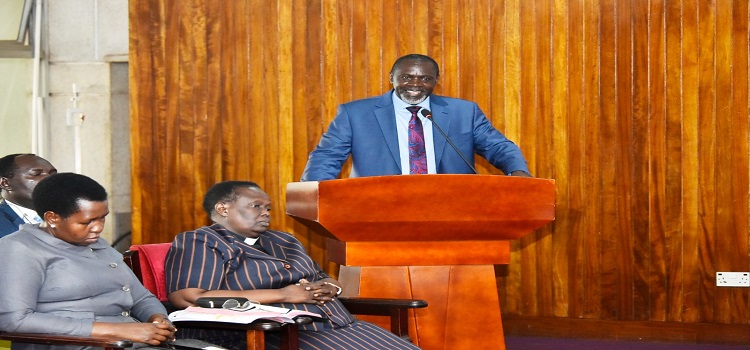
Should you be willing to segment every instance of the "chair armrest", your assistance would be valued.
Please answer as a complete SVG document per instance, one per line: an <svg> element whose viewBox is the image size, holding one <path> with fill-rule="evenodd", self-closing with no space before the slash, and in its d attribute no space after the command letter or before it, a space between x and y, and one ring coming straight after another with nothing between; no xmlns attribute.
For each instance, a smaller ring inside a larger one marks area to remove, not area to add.
<svg viewBox="0 0 750 350"><path fill-rule="evenodd" d="M408 332L409 331L408 320L408 310L427 307L428 305L426 301L418 299L399 299L377 298L339 297L339 299L351 314L367 315L390 316L391 326L391 332L405 340L411 342Z"/></svg>
<svg viewBox="0 0 750 350"><path fill-rule="evenodd" d="M428 305L426 301L418 299L401 299L379 298L340 297L338 298L344 305L350 313L354 314L369 315L376 315L391 316L394 310L404 310L427 307Z"/></svg>
<svg viewBox="0 0 750 350"><path fill-rule="evenodd" d="M0 339L20 343L55 345L71 345L88 346L109 349L122 349L132 347L133 342L128 340L112 340L100 338L84 337L78 337L58 335L23 333L16 333L0 332Z"/></svg>
<svg viewBox="0 0 750 350"><path fill-rule="evenodd" d="M173 323L179 328L213 329L229 329L238 330L261 331L276 331L281 330L284 324L275 321L260 319L248 324L224 322L200 321L177 321ZM301 316L296 318L295 319L295 325L303 325L313 323L313 318L305 316Z"/></svg>

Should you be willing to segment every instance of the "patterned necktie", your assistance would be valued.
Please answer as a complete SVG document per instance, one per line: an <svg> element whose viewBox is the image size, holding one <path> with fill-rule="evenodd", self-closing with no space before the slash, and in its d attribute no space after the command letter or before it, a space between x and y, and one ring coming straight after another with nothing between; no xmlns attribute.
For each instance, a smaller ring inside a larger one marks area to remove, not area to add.
<svg viewBox="0 0 750 350"><path fill-rule="evenodd" d="M409 156L410 174L427 174L427 164L424 135L422 123L416 113L422 108L418 106L411 106L406 108L411 112L412 116L409 122L408 129L408 144Z"/></svg>

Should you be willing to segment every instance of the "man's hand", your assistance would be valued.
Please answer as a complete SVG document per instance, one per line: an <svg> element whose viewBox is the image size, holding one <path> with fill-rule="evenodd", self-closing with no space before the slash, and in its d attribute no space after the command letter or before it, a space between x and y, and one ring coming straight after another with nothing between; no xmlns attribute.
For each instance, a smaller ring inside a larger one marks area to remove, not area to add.
<svg viewBox="0 0 750 350"><path fill-rule="evenodd" d="M528 177L532 177L532 176L524 171L520 170L518 170L511 172L510 176Z"/></svg>

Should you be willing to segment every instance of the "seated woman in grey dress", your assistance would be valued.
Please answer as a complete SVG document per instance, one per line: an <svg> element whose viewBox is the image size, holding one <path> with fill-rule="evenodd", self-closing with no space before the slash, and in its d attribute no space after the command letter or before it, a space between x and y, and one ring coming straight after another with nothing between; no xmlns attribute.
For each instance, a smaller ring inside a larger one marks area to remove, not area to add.
<svg viewBox="0 0 750 350"><path fill-rule="evenodd" d="M85 176L71 173L59 173L48 177L38 183L32 194L35 209L43 220L42 224L24 224L19 231L0 239L0 275L3 281L0 285L0 330L10 332L55 334L84 337L88 336L112 339L126 339L140 344L157 345L174 338L176 330L167 318L167 312L163 306L139 281L123 261L122 255L100 237L109 210L106 190L95 181ZM14 344L12 349L50 348L46 345Z"/></svg>
<svg viewBox="0 0 750 350"><path fill-rule="evenodd" d="M204 197L203 207L215 224L176 235L166 259L165 270L169 299L177 307L194 306L198 297L242 297L265 304L313 312L322 316L325 320L300 327L299 342L301 349L418 349L414 345L403 340L392 333L376 325L354 319L337 298L341 289L338 282L326 274L306 252L302 244L291 233L269 230L271 204L269 196L254 183L245 181L228 181L215 184ZM188 336L233 349L245 349L245 332L183 329L179 332L195 332ZM266 348L278 347L278 335L273 332L266 332Z"/></svg>

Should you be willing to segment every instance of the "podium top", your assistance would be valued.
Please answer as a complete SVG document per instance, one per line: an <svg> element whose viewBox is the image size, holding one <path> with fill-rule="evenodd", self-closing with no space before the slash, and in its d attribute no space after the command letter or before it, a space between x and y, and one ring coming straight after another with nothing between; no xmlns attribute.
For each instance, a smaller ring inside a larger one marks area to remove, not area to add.
<svg viewBox="0 0 750 350"><path fill-rule="evenodd" d="M426 175L404 175L365 177L315 182L294 182L287 185L286 213L319 233L346 242L409 241L487 241L516 239L554 220L555 202L555 180L492 175L430 174Z"/></svg>

